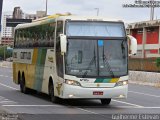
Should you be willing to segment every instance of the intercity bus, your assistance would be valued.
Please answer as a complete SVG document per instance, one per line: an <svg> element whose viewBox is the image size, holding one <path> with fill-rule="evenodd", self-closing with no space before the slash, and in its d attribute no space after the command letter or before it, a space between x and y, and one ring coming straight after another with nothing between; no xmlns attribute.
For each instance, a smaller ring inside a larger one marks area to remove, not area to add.
<svg viewBox="0 0 160 120"><path fill-rule="evenodd" d="M125 30L124 23L119 20L114 20L101 17L86 17L69 15L65 15L55 14L57 15L50 16L34 21L31 23L22 24L18 25L15 29L14 45L13 56L13 80L15 83L20 85L20 89L22 93L28 93L30 88L31 89L50 95L52 102L57 102L59 98L68 99L99 99L104 106L110 104L112 98L127 98L128 84L128 56L136 54L137 48L137 44L136 39L131 36L127 36ZM129 43L131 44L129 48Z"/></svg>

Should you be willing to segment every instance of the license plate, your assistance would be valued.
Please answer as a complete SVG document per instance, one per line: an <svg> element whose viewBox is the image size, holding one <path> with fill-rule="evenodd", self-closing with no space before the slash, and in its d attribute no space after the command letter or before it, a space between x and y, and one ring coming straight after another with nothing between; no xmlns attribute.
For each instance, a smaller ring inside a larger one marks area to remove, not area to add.
<svg viewBox="0 0 160 120"><path fill-rule="evenodd" d="M103 95L103 92L101 91L95 91L94 90L93 95Z"/></svg>

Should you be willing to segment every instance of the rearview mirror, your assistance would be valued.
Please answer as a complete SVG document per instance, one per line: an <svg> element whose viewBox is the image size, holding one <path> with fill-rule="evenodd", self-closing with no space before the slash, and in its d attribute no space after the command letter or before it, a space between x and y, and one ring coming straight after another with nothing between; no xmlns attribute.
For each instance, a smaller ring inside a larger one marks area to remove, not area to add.
<svg viewBox="0 0 160 120"><path fill-rule="evenodd" d="M137 53L137 42L136 38L132 37L134 36L128 35L127 36L130 41L130 46L131 54L128 55L130 56L138 54Z"/></svg>
<svg viewBox="0 0 160 120"><path fill-rule="evenodd" d="M67 40L66 35L62 34L60 34L60 39L61 51L62 53L66 53L67 47Z"/></svg>

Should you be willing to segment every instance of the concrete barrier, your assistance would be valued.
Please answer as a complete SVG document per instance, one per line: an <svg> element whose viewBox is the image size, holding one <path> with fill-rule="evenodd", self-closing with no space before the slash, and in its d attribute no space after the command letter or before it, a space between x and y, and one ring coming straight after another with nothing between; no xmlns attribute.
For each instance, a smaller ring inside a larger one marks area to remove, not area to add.
<svg viewBox="0 0 160 120"><path fill-rule="evenodd" d="M12 62L5 61L1 61L0 63L0 67L11 68L12 68Z"/></svg>
<svg viewBox="0 0 160 120"><path fill-rule="evenodd" d="M129 82L134 84L147 85L156 87L160 87L160 73L151 72L135 71L129 71ZM12 62L2 61L1 63L0 61L0 66L3 67L8 68L12 68Z"/></svg>
<svg viewBox="0 0 160 120"><path fill-rule="evenodd" d="M129 74L129 82L131 83L143 85L147 85L156 87L160 87L160 73L150 72L136 71L130 71Z"/></svg>

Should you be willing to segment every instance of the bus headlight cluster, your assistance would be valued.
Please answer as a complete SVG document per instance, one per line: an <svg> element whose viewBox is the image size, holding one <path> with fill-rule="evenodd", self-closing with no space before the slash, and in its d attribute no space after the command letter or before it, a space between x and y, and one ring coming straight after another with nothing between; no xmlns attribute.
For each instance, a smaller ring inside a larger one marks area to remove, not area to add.
<svg viewBox="0 0 160 120"><path fill-rule="evenodd" d="M128 80L124 80L126 81L121 81L117 82L115 86L120 86L127 85L128 84Z"/></svg>
<svg viewBox="0 0 160 120"><path fill-rule="evenodd" d="M82 85L78 82L73 80L67 80L66 78L65 82L66 84L71 85L77 86L81 86Z"/></svg>

